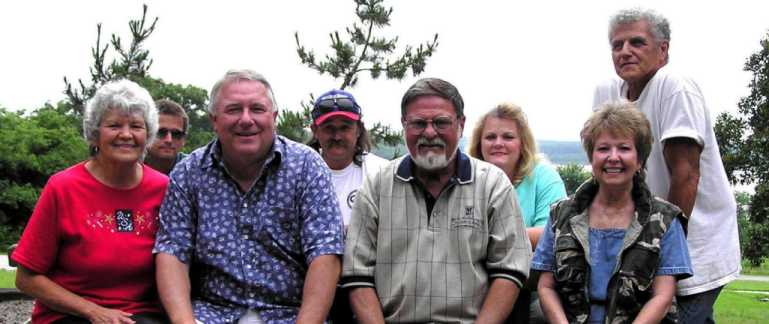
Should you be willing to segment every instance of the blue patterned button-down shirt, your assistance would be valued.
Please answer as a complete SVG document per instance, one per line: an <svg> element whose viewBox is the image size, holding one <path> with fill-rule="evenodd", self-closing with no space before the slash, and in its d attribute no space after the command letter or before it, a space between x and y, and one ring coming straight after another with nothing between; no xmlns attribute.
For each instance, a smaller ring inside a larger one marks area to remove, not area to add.
<svg viewBox="0 0 769 324"><path fill-rule="evenodd" d="M305 275L312 260L321 255L342 255L344 248L342 222L328 168L318 154L306 146L294 142L277 135L261 176L248 192L243 193L225 170L218 139L198 149L177 165L171 174L169 186L160 211L160 223L154 251L170 254L192 267L193 307L196 319L204 323L234 323L249 309L256 311L265 323L294 323L301 303Z"/></svg>

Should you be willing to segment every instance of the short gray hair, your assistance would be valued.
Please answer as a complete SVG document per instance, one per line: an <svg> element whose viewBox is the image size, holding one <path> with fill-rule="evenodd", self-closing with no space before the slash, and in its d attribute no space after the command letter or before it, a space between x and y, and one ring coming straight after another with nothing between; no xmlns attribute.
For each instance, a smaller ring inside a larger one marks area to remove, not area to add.
<svg viewBox="0 0 769 324"><path fill-rule="evenodd" d="M440 97L448 101L453 105L457 118L463 118L464 102L459 92L455 86L444 80L436 78L425 78L419 80L410 87L408 88L401 101L401 117L405 118L407 106L418 98L424 96L435 96Z"/></svg>
<svg viewBox="0 0 769 324"><path fill-rule="evenodd" d="M263 75L252 70L246 69L240 69L227 71L223 77L215 83L211 90L210 94L209 107L208 105L209 114L214 115L216 112L216 104L221 87L228 83L235 81L235 82L245 80L256 81L262 83L265 87L267 91L267 94L273 106L273 111L277 111L278 108L272 88L270 84Z"/></svg>
<svg viewBox="0 0 769 324"><path fill-rule="evenodd" d="M644 21L648 22L650 30L656 41L670 41L670 34L671 34L669 22L665 17L653 10L641 8L622 9L616 13L610 18L609 27L609 39L611 42L611 36L613 32L618 26L633 23L640 21Z"/></svg>
<svg viewBox="0 0 769 324"><path fill-rule="evenodd" d="M94 95L86 104L83 119L83 133L86 140L91 148L92 155L95 155L95 144L99 138L99 127L103 117L106 112L113 109L123 113L141 115L144 119L147 135L144 150L146 151L147 146L154 141L158 127L158 113L154 101L147 90L132 81L125 79L121 79L108 82L104 84L96 91Z"/></svg>

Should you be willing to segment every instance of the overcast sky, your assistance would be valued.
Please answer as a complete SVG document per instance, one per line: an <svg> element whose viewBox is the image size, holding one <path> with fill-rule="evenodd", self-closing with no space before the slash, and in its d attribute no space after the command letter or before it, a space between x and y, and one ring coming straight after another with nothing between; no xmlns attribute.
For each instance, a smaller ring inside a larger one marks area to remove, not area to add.
<svg viewBox="0 0 769 324"><path fill-rule="evenodd" d="M281 109L294 108L312 92L318 94L340 85L341 81L322 76L300 64L292 34L298 31L304 44L319 56L328 53L328 33L334 30L343 31L354 19L352 0L212 1L0 1L0 106L14 110L33 108L63 99L63 75L73 79L88 78L88 68L91 64L90 49L96 39L96 23L103 23L103 41L113 32L129 39L128 20L140 16L142 3L149 4L149 16L160 18L155 32L146 44L154 61L150 73L169 82L194 85L208 90L225 71L232 68L251 68L264 74L273 85ZM468 119L466 136L477 117L503 100L520 104L528 116L536 138L542 140L577 140L579 129L591 111L592 95L595 84L614 75L607 38L608 17L618 9L638 5L638 1L496 1L399 0L385 2L394 7L390 28L384 30L384 35L400 35L400 45L414 45L432 39L433 34L439 33L439 46L421 77L440 77L456 85L464 97ZM672 36L669 64L695 78L705 93L713 120L719 111L735 111L739 97L746 95L750 75L742 70L746 58L759 49L759 40L769 31L769 1L647 1L641 3L666 15L671 22ZM351 90L363 107L364 120L398 125L400 117L399 103L404 90L417 79L410 76L402 81L371 80L366 76Z"/></svg>

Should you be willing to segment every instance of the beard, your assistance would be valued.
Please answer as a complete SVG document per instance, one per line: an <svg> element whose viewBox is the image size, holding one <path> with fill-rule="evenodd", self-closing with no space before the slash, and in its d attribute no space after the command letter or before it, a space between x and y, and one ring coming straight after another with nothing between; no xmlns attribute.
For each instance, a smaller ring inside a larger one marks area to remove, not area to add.
<svg viewBox="0 0 769 324"><path fill-rule="evenodd" d="M430 152L423 154L412 155L411 157L413 161L418 167L427 171L435 171L441 169L446 168L456 155L456 150L453 151L448 159L445 154ZM431 141L421 137L417 140L417 153L419 145L441 145L444 149L448 149L446 143L439 138L436 138Z"/></svg>

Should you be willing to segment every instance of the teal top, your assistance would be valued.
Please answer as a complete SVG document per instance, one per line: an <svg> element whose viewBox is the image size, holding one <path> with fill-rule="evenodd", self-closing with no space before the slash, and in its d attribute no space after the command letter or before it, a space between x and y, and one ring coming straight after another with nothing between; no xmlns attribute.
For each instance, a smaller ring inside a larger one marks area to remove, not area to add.
<svg viewBox="0 0 769 324"><path fill-rule="evenodd" d="M522 181L516 186L516 190L523 217L523 222L526 227L543 227L546 223L548 219L550 210L550 205L566 197L565 185L557 172L549 163L537 162L530 176L524 177Z"/></svg>

